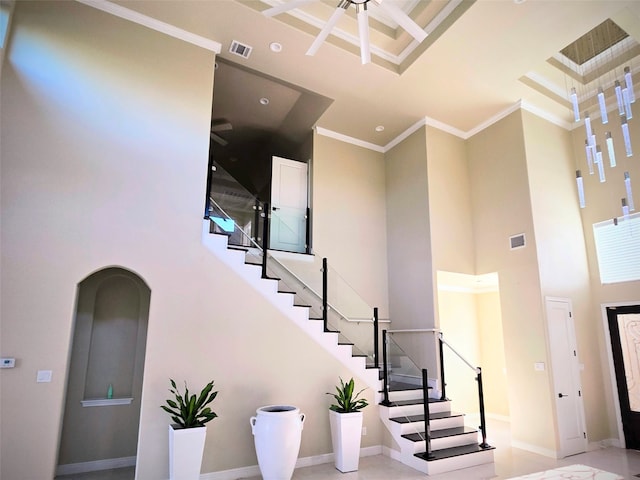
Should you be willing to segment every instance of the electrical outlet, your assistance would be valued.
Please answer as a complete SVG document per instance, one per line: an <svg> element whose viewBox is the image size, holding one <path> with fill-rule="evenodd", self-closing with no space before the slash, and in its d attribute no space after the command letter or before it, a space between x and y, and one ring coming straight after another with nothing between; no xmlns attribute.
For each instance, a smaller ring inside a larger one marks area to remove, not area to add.
<svg viewBox="0 0 640 480"><path fill-rule="evenodd" d="M366 436L367 434L367 429L366 427L362 427L362 436Z"/></svg>

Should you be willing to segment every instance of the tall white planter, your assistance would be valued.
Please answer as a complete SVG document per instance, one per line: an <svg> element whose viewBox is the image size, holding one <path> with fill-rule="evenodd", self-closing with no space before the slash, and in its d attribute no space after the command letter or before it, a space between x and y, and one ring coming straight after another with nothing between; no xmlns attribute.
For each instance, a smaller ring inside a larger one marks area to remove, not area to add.
<svg viewBox="0 0 640 480"><path fill-rule="evenodd" d="M203 455L206 436L206 426L191 428L175 428L169 425L170 476L170 480L198 480L200 476L201 466Z"/></svg>
<svg viewBox="0 0 640 480"><path fill-rule="evenodd" d="M330 419L331 435L336 467L339 471L344 473L358 470L360 451L363 416L363 412L341 413L330 410Z"/></svg>
<svg viewBox="0 0 640 480"><path fill-rule="evenodd" d="M299 451L305 415L300 413L297 407L285 405L272 405L256 409L257 416L251 417L250 422L252 430L259 467L264 480L290 480L293 474Z"/></svg>

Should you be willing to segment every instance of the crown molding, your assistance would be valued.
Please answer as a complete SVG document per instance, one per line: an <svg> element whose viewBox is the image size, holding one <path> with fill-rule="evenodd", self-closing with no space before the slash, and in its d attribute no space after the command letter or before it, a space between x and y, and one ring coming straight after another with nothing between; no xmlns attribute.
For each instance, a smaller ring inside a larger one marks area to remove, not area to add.
<svg viewBox="0 0 640 480"><path fill-rule="evenodd" d="M317 134L335 139L340 141L358 146L372 150L381 153L385 153L384 147L352 137L333 131L326 129L322 127L316 126L315 130Z"/></svg>
<svg viewBox="0 0 640 480"><path fill-rule="evenodd" d="M132 22L200 47L218 54L221 52L222 46L220 43L187 31L143 14L105 0L76 0L78 2Z"/></svg>

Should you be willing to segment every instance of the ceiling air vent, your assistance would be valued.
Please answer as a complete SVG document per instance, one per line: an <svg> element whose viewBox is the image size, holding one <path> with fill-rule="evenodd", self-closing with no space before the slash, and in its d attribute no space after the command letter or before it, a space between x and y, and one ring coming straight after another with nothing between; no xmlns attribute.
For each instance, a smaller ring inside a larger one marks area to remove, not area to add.
<svg viewBox="0 0 640 480"><path fill-rule="evenodd" d="M230 47L229 52L238 55L246 59L249 57L252 50L252 47L243 44L235 40L233 40Z"/></svg>
<svg viewBox="0 0 640 480"><path fill-rule="evenodd" d="M526 244L526 240L525 235L524 233L516 235L510 237L510 249L512 250L522 248L524 248Z"/></svg>

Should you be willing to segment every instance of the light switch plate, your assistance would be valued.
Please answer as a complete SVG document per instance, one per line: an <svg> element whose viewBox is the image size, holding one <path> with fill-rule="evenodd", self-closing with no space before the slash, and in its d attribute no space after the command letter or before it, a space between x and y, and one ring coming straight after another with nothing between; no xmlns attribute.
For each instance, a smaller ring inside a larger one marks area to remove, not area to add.
<svg viewBox="0 0 640 480"><path fill-rule="evenodd" d="M537 371L544 371L545 369L545 364L542 362L538 362L534 363L534 370Z"/></svg>
<svg viewBox="0 0 640 480"><path fill-rule="evenodd" d="M52 371L50 370L39 370L37 373L37 380L36 378L37 383L46 383L51 382L52 378Z"/></svg>

